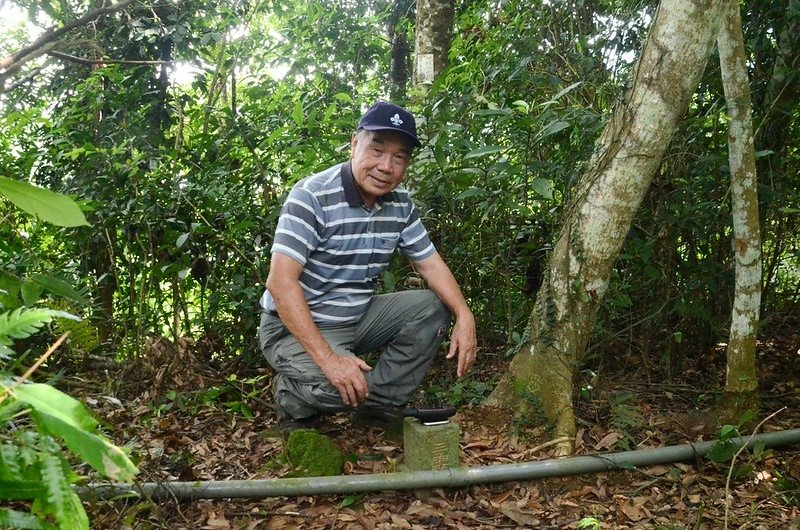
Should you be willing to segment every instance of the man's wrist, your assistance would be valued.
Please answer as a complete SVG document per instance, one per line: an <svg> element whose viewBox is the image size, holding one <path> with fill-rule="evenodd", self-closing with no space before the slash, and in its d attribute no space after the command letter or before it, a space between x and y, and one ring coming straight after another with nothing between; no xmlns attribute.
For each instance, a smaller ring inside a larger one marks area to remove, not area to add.
<svg viewBox="0 0 800 530"><path fill-rule="evenodd" d="M317 350L316 354L310 355L315 362L320 368L324 367L331 359L336 353L329 347L321 350Z"/></svg>
<svg viewBox="0 0 800 530"><path fill-rule="evenodd" d="M453 314L456 321L474 321L474 315L468 307Z"/></svg>

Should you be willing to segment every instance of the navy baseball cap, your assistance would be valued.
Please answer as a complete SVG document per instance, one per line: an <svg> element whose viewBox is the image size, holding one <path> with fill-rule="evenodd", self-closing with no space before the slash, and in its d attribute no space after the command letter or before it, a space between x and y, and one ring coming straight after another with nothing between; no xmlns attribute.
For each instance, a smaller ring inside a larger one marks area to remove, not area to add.
<svg viewBox="0 0 800 530"><path fill-rule="evenodd" d="M378 101L371 106L363 115L359 121L358 128L373 131L385 130L403 133L411 142L413 146L420 147L421 143L417 137L417 133L415 120L412 114L407 110L395 104L384 101Z"/></svg>

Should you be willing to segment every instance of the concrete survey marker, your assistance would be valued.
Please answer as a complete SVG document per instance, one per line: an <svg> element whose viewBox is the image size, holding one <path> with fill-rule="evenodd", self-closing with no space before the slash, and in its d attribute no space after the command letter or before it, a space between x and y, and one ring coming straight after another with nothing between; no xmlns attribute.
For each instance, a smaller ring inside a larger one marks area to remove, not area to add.
<svg viewBox="0 0 800 530"><path fill-rule="evenodd" d="M460 458L460 427L452 421L436 425L424 425L416 418L407 417L404 421L403 428L404 460L404 467L408 471L433 470L459 466Z"/></svg>

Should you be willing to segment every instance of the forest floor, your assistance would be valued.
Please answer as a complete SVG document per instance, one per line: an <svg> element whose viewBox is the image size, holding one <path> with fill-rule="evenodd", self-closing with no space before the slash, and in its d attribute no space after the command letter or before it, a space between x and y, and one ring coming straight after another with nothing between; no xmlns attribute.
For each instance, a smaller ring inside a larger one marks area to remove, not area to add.
<svg viewBox="0 0 800 530"><path fill-rule="evenodd" d="M356 495L327 495L241 500L178 502L114 500L86 503L93 528L245 529L572 528L800 528L800 445L740 454L733 466L707 459L636 469L451 489L436 489L424 496L394 491ZM158 341L144 363L106 374L88 372L62 379L64 389L83 399L105 424L113 441L129 448L140 469L141 482L250 479L286 476L289 472L268 391L268 370L214 371L191 353L191 347ZM686 367L668 382L632 357L617 367L606 366L598 376L586 371L582 395L576 404L580 430L574 442L576 456L718 439L719 431L707 414L724 384L725 352L721 345ZM773 431L800 427L800 331L796 321L785 320L771 326L770 338L758 343L762 409L755 424L771 415L760 430ZM475 466L541 460L554 457L542 428L521 429L517 423L474 405L464 405L455 418L461 428L461 466ZM394 470L402 458L402 443L382 431L351 424L346 413L327 418L324 429L348 457L345 474L383 473ZM507 362L502 355L485 355L475 373L500 373ZM728 486L726 482L730 470L735 471Z"/></svg>

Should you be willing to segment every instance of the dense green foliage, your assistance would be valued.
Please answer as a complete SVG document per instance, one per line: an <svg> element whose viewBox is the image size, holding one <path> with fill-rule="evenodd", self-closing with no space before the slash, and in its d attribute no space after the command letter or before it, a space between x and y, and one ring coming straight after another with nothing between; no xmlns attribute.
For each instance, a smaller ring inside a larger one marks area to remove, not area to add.
<svg viewBox="0 0 800 530"><path fill-rule="evenodd" d="M70 301L73 310L89 312L99 335L97 351L123 358L142 354L146 337L193 336L199 352L215 359L255 355L256 306L268 268L270 241L283 195L295 180L347 157L347 142L362 107L389 94L389 27L395 2L373 0L288 2L186 1L149 6L139 2L70 32L57 49L83 59L107 59L93 66L50 55L29 63L7 81L0 118L0 175L30 181L78 198L92 227L57 229L0 205L0 268L21 281L44 274L79 293L84 302ZM536 265L557 233L560 207L589 156L604 119L621 96L632 62L644 37L655 2L598 0L579 2L459 1L450 67L429 89L410 89L407 103L419 116L424 143L407 178L437 246L450 263L478 317L479 334L488 350L518 342L530 308L526 289L536 287ZM713 56L706 77L647 197L620 259L592 346L594 353L623 352L673 371L725 336L733 289L724 100ZM791 44L799 17L797 2L767 4L751 0L742 4L751 70L762 200L765 260L765 310L772 311L798 304L797 175L797 47ZM90 2L35 2L19 1L39 26L65 24L90 10ZM411 267L399 262L384 279L385 290L402 289ZM12 30L0 37L0 56L18 50L21 42ZM393 31L412 31L413 5ZM119 64L109 60L174 61L162 64Z"/></svg>
<svg viewBox="0 0 800 530"><path fill-rule="evenodd" d="M73 472L58 440L103 476L122 481L130 480L138 470L121 450L110 443L98 430L98 424L81 403L49 385L27 382L33 368L20 378L15 378L10 367L15 359L14 341L28 338L54 319L66 321L78 320L71 314L51 309L22 306L15 295L20 291L24 304L34 305L46 287L57 295L61 283L44 275L33 279L50 278L43 282L22 282L8 273L4 278L3 307L11 310L0 313L0 435L0 499L7 501L31 501L30 513L0 507L0 526L7 528L45 529L50 528L89 529L89 521L81 501L71 486L80 477ZM19 181L0 182L0 193L17 206L60 226L77 226L87 224L85 219L75 203L66 197ZM41 358L42 362L57 346L58 342Z"/></svg>

